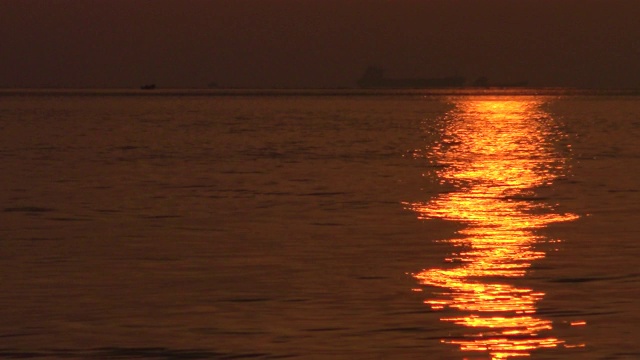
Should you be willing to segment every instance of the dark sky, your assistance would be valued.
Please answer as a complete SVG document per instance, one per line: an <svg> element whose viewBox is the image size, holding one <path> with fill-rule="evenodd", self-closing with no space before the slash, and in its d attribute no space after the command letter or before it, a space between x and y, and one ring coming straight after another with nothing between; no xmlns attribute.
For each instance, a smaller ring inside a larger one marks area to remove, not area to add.
<svg viewBox="0 0 640 360"><path fill-rule="evenodd" d="M319 87L352 86L368 64L385 67L390 77L461 75L471 80L483 75L495 81L529 80L531 85L599 87L640 87L640 0L67 0L0 0L0 87L135 87L152 81L163 87L202 87L213 81L225 86L246 87Z"/></svg>

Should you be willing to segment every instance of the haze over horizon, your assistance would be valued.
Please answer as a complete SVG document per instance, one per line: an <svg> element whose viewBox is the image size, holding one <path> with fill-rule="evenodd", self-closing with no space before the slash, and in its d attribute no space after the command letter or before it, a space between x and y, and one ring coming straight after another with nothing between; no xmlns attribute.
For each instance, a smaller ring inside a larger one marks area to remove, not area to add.
<svg viewBox="0 0 640 360"><path fill-rule="evenodd" d="M224 87L293 88L352 87L367 66L374 65L386 68L389 76L400 77L465 76L468 83L483 75L496 82L528 80L531 86L562 86L616 88L640 88L640 0L357 0L93 0L5 0L0 3L0 87L34 88L45 87L137 87L146 83L155 83L162 87L205 87L212 82Z"/></svg>

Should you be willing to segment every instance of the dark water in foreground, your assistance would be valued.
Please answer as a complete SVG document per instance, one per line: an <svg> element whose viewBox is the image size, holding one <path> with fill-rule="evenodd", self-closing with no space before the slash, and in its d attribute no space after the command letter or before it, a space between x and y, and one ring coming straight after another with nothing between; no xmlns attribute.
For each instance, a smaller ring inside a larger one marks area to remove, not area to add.
<svg viewBox="0 0 640 360"><path fill-rule="evenodd" d="M640 97L620 94L529 91L517 93L347 93L225 94L169 93L159 97L138 93L0 93L0 358L303 359L479 359L533 358L640 359L640 179Z"/></svg>

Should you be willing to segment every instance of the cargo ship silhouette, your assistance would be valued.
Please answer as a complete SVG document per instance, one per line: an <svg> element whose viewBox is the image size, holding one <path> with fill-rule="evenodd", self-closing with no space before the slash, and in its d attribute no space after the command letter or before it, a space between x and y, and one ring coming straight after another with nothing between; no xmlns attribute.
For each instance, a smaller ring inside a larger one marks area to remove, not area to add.
<svg viewBox="0 0 640 360"><path fill-rule="evenodd" d="M361 78L357 81L357 85L361 88L387 88L391 89L412 88L416 89L425 88L443 88L462 87L465 83L465 77L454 76L430 78L388 78L384 76L384 70L378 67L370 66L365 71Z"/></svg>

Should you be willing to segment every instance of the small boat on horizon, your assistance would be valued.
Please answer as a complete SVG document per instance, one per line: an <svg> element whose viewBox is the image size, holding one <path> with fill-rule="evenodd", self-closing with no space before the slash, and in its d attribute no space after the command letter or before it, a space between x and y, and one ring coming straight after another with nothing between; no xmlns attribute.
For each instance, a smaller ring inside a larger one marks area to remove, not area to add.
<svg viewBox="0 0 640 360"><path fill-rule="evenodd" d="M142 90L152 90L156 89L156 84L145 84L147 85L143 85L139 88Z"/></svg>

